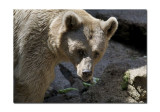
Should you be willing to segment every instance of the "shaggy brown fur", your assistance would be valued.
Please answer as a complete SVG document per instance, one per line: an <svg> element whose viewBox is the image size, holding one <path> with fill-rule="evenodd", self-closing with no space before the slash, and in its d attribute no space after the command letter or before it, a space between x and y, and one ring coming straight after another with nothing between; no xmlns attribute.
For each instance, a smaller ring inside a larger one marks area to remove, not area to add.
<svg viewBox="0 0 160 112"><path fill-rule="evenodd" d="M83 10L14 10L14 72L14 102L42 102L44 98L44 95L51 82L54 80L54 67L62 61L69 61L73 63L77 70L77 74L83 79L81 80L87 81L92 79L93 70L96 63L100 60L104 53L108 45L108 42L113 34L114 34L118 26L117 20L113 16L106 21L99 20L93 17Z"/></svg>

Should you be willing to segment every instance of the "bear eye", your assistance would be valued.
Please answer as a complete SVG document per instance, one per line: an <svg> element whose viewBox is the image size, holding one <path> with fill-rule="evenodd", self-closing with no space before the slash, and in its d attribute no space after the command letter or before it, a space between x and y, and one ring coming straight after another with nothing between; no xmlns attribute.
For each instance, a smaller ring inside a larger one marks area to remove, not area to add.
<svg viewBox="0 0 160 112"><path fill-rule="evenodd" d="M85 56L85 51L83 49L79 49L77 52L80 57L81 55L81 57Z"/></svg>
<svg viewBox="0 0 160 112"><path fill-rule="evenodd" d="M97 58L99 55L100 54L96 51L94 54L94 58Z"/></svg>
<svg viewBox="0 0 160 112"><path fill-rule="evenodd" d="M89 39L92 39L92 35L91 36L90 34Z"/></svg>

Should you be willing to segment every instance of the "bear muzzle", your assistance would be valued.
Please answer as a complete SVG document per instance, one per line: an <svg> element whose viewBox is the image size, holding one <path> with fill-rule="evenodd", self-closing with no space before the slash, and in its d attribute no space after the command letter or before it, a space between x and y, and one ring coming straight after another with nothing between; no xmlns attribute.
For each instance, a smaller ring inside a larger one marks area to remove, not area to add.
<svg viewBox="0 0 160 112"><path fill-rule="evenodd" d="M84 79L86 81L90 80L90 79L92 76L92 71L90 70L82 70L82 79Z"/></svg>
<svg viewBox="0 0 160 112"><path fill-rule="evenodd" d="M93 74L92 70L93 72L92 67L92 62L91 58L87 57L88 58L83 58L80 64L78 64L77 69L77 74L80 76L83 81L88 81L92 79L92 74Z"/></svg>

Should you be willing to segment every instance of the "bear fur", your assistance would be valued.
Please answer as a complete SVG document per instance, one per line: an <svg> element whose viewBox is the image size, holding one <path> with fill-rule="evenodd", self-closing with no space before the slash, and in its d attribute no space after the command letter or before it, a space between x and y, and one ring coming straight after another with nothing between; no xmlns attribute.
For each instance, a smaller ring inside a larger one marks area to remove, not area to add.
<svg viewBox="0 0 160 112"><path fill-rule="evenodd" d="M117 29L118 25L116 18L112 17L105 21L97 19L93 17L84 10L13 10L14 24L14 102L29 102L27 103L36 102L43 102L45 93L49 86L52 81L53 81L55 76L54 71L54 67L59 63L63 61L69 61L74 65L77 70L77 75L85 81L91 80L95 64L101 59L106 50L108 43L110 39Z"/></svg>

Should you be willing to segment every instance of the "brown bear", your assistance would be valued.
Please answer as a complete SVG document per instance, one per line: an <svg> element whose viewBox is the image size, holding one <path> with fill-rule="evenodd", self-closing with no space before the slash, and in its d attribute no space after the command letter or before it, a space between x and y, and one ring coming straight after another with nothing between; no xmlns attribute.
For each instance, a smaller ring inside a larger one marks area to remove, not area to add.
<svg viewBox="0 0 160 112"><path fill-rule="evenodd" d="M69 61L74 65L77 70L77 75L81 77L82 80L86 81L91 80L95 64L101 59L106 50L108 43L110 39L117 29L118 23L115 17L111 17L106 21L101 20L93 17L84 10L13 10L14 22L14 102L43 102L45 93L48 88L50 84L54 79L54 67L59 63L63 61Z"/></svg>

